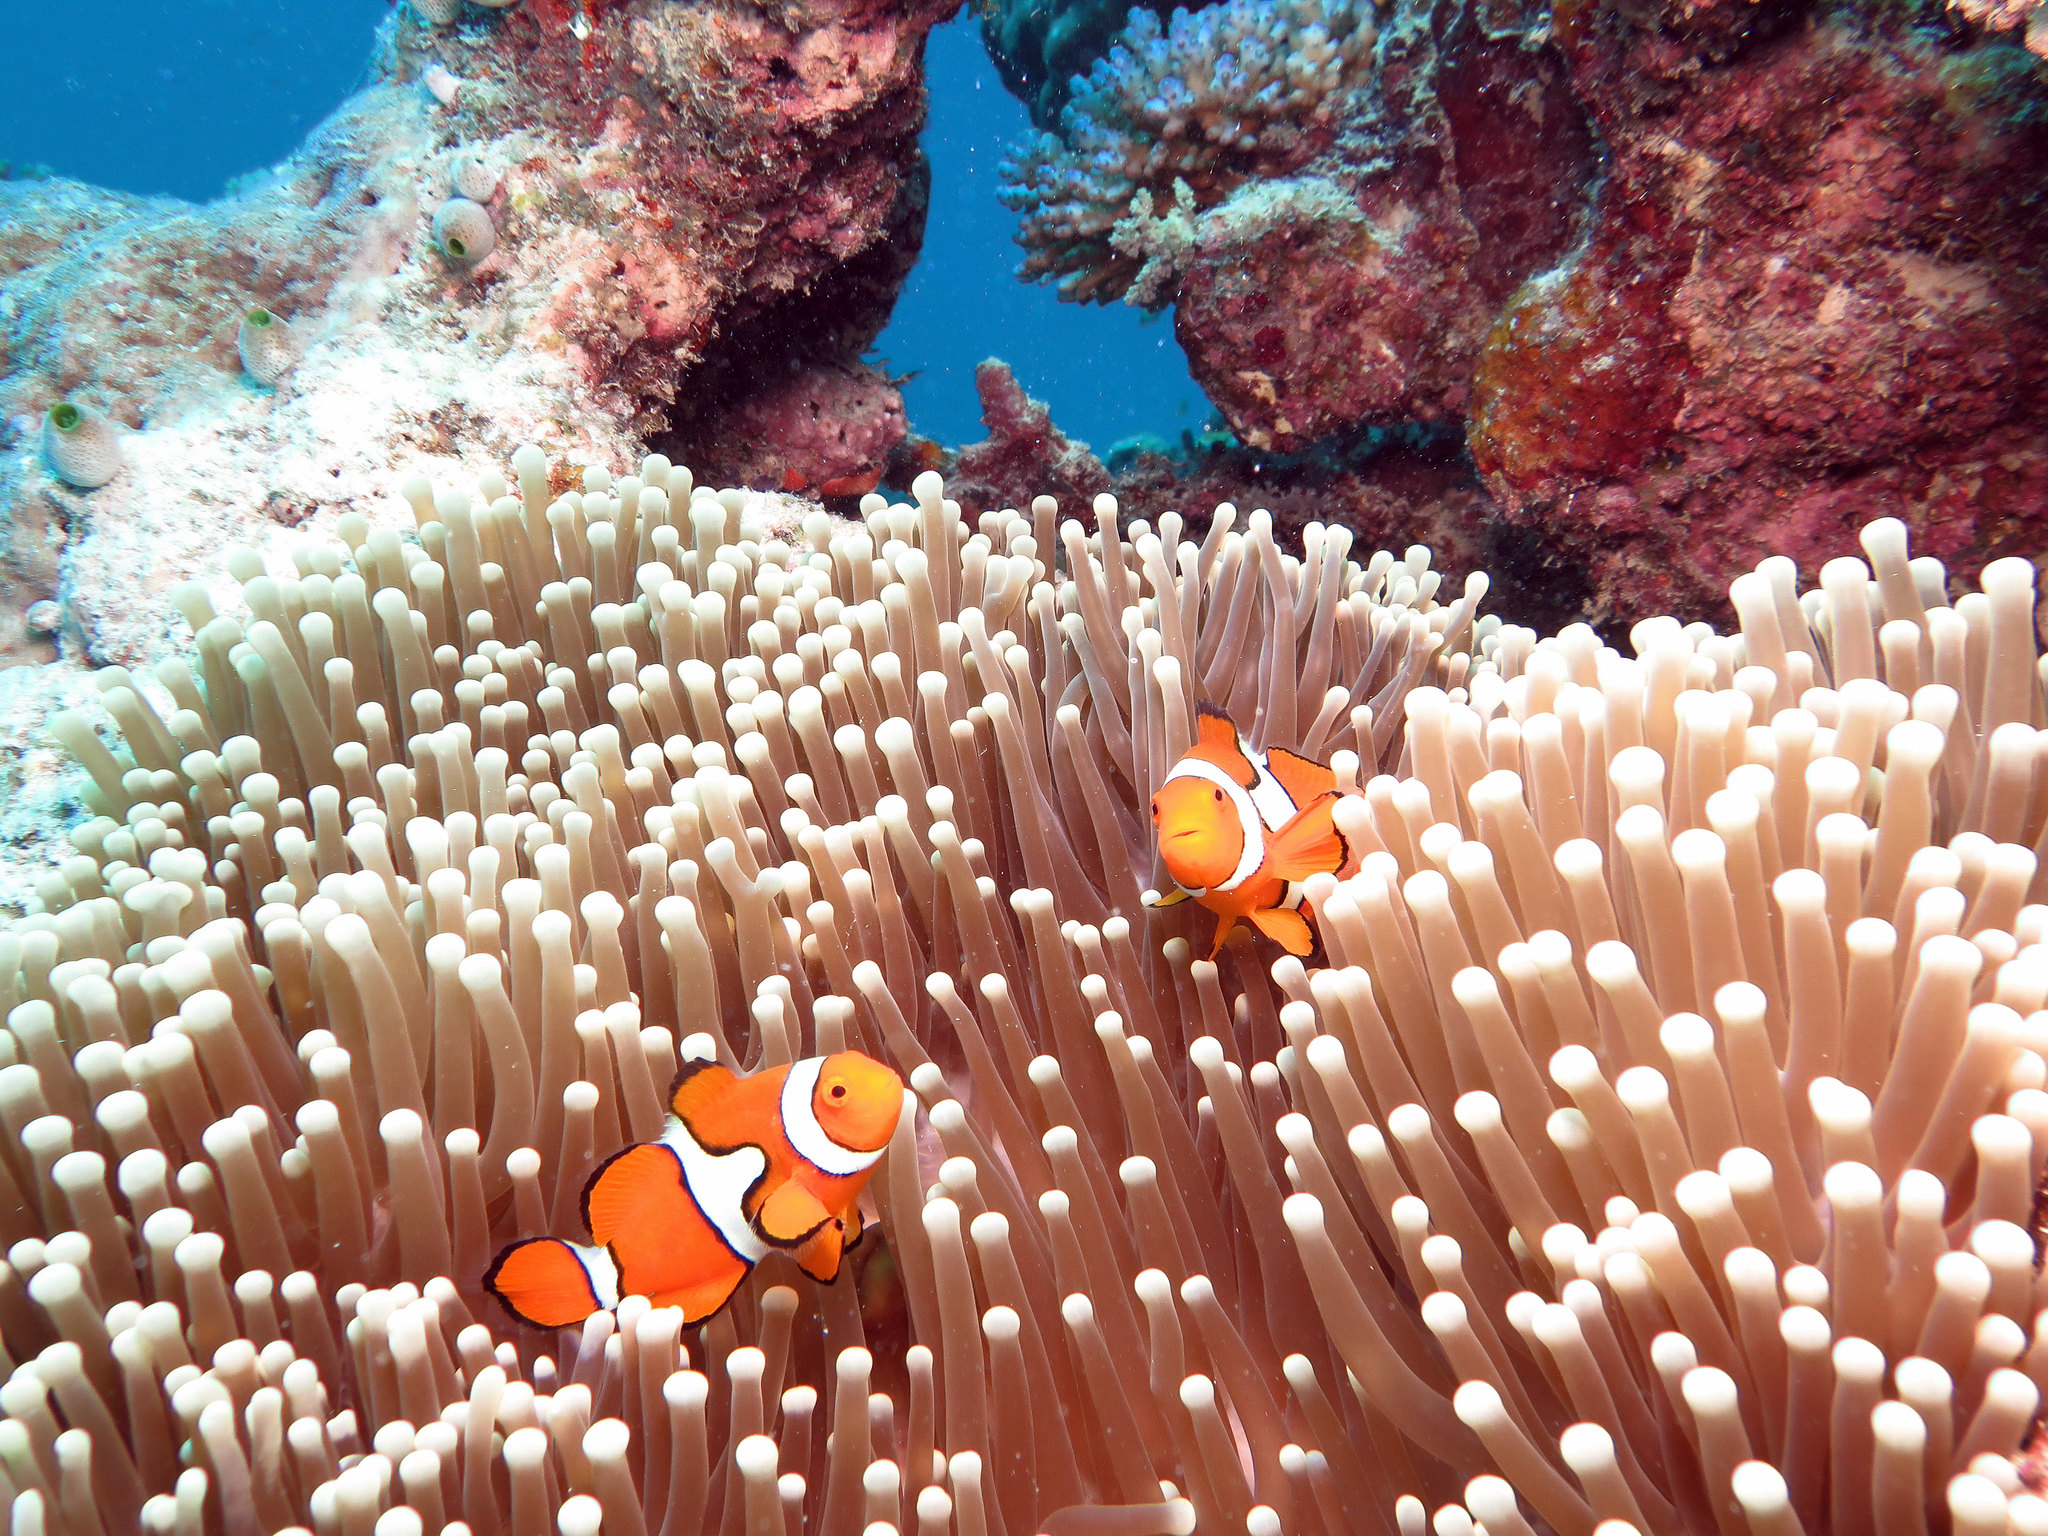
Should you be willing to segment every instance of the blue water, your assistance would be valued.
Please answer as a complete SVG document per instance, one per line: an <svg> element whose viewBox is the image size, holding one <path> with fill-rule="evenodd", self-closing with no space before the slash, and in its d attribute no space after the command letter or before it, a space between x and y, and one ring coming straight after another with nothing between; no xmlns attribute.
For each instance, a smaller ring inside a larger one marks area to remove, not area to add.
<svg viewBox="0 0 2048 1536"><path fill-rule="evenodd" d="M285 159L312 126L362 81L373 29L388 12L387 0L4 0L7 48L0 52L0 162L47 165L59 174L114 188L201 200L218 195L229 178ZM938 29L928 50L932 111L925 140L935 179L924 253L875 352L896 375L917 371L905 394L913 429L953 445L982 437L973 367L990 354L1006 359L1028 391L1049 403L1060 429L1104 452L1118 439L1145 431L1171 437L1204 421L1207 406L1188 375L1169 321L1144 323L1136 310L1060 305L1050 292L1015 280L1014 217L996 202L1000 160L1028 131L1023 107L1002 90L970 18Z"/></svg>
<svg viewBox="0 0 2048 1536"><path fill-rule="evenodd" d="M942 441L957 443L982 437L972 371L989 354L1005 359L1029 393L1049 403L1059 429L1105 453L1115 440L1145 431L1170 437L1204 424L1208 404L1190 378L1169 318L1147 321L1129 305L1080 306L1058 302L1050 288L1019 283L1014 274L1021 252L1014 242L1015 216L996 202L1002 158L1031 132L1024 106L1002 89L969 11L932 34L926 57L932 111L923 142L933 170L932 200L924 252L877 347L894 372L925 369L904 391L913 427Z"/></svg>
<svg viewBox="0 0 2048 1536"><path fill-rule="evenodd" d="M373 30L389 9L384 0L8 0L0 5L8 44L0 53L0 161L49 165L56 173L118 189L201 200L218 195L228 177L275 163L290 154L313 125L363 80Z"/></svg>

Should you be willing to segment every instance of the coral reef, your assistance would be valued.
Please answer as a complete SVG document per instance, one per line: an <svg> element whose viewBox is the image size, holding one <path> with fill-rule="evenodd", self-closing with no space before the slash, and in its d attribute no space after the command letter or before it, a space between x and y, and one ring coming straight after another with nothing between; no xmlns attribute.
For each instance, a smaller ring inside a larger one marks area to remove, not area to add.
<svg viewBox="0 0 2048 1536"><path fill-rule="evenodd" d="M1287 556L1263 514L1126 523L1111 498L1062 523L1049 499L965 521L935 474L849 523L704 485L655 456L632 475L567 470L529 446L473 490L405 482L417 542L353 516L296 549L286 578L243 549L237 602L181 588L197 656L98 678L111 744L80 714L56 723L92 780L76 855L37 882L42 910L0 928L0 1332L9 1371L1 1473L16 1529L619 1531L1226 1532L1836 1533L1893 1527L2019 1536L2048 1515L2022 1470L2048 1367L2032 1227L2048 1118L2048 973L2034 718L2044 710L2031 565L2000 560L1967 595L1884 521L1806 593L1782 558L1735 580L1736 630L1648 618L1624 655L1578 624L1546 638L1478 611L1487 588L1316 524ZM752 1068L846 1045L893 1063L912 1086L871 1189L879 1240L828 1285L773 1256L702 1329L633 1299L571 1331L524 1336L488 1308L477 1281L494 1243L573 1222L585 1173L662 1124L661 1084L685 1056ZM1330 757L1359 873L1309 884L1322 946L1311 967L1240 936L1215 963L1193 960L1186 913L1147 913L1146 799L1190 740L1197 700L1224 702L1256 742Z"/></svg>
<svg viewBox="0 0 2048 1536"><path fill-rule="evenodd" d="M1062 299L1104 303L1129 293L1148 255L1114 238L1127 217L1142 224L1169 197L1194 209L1212 208L1248 182L1283 177L1330 148L1370 71L1375 30L1370 8L1359 0L1228 0L1198 12L1176 11L1164 30L1152 11L1132 9L1127 28L1059 116L1058 133L1046 133L1005 166L1004 203L1023 215L1018 242L1027 249L1022 276L1056 283ZM1170 295L1155 274L1138 295L1148 307L1159 307Z"/></svg>
<svg viewBox="0 0 2048 1536"><path fill-rule="evenodd" d="M1462 421L1481 347L1503 301L1522 279L1558 260L1576 239L1596 167L1592 131L1566 84L1541 11L1409 0L1376 17L1370 7L1305 0L1276 7L1239 1L1158 23L1141 10L1049 133L1013 162L1007 201L1022 212L1023 275L1057 282L1063 297L1175 306L1176 330L1196 381L1250 447L1290 452L1370 424Z"/></svg>
<svg viewBox="0 0 2048 1536"><path fill-rule="evenodd" d="M1702 8L1688 36L1592 6L1571 13L1556 35L1581 98L1593 104L1612 163L1585 246L1509 300L1478 369L1471 446L1510 514L1592 571L1608 612L1711 603L1730 578L1768 549L1812 563L1874 512L1901 516L1930 550L1959 562L2035 546L2048 487L2048 415L2029 381L2048 366L2048 217L2032 190L2048 172L2048 99L2023 52L1999 41L1962 45L1845 11L1779 16Z"/></svg>
<svg viewBox="0 0 2048 1536"><path fill-rule="evenodd" d="M1588 572L1586 615L1607 624L1676 605L1709 611L1732 575L1773 550L1808 562L1874 513L1898 514L1943 557L1977 562L2029 544L2048 488L2041 395L2029 383L2048 366L2048 278L2038 185L2048 168L2048 87L2024 50L1949 28L1938 9L1823 3L1482 5L1421 0L1385 10L1367 51L1330 73L1307 132L1292 138L1247 112L1241 139L1205 140L1174 109L1253 33L1244 13L1226 5L1158 27L1144 12L1020 168L1026 274L1059 278L1064 294L1172 304L1193 375L1246 446L1294 455L1397 422L1467 430L1476 469L1504 518L1495 544ZM1276 82L1285 61L1259 55Z"/></svg>
<svg viewBox="0 0 2048 1536"><path fill-rule="evenodd" d="M1128 0L979 0L976 6L985 46L1009 90L1025 104L1034 125L1043 131L1055 128L1076 80L1083 78L1129 24ZM1175 7L1156 2L1148 8L1163 22ZM1196 11L1210 0L1183 8Z"/></svg>
<svg viewBox="0 0 2048 1536"><path fill-rule="evenodd" d="M779 389L765 382L720 415L705 472L722 482L811 492L825 498L857 497L876 488L886 463L907 434L902 398L895 384L882 373L863 366L822 365L796 370Z"/></svg>
<svg viewBox="0 0 2048 1536"><path fill-rule="evenodd" d="M530 440L582 459L631 459L684 423L694 463L718 462L725 427L751 435L789 376L754 377L730 361L800 344L805 367L854 375L919 245L926 173L915 140L923 115L921 39L957 0L877 8L863 0L578 6L540 0L497 14L466 10L442 28L402 8L383 27L369 85L313 131L296 156L205 207L108 193L60 180L0 182L0 658L43 657L48 644L22 628L26 606L58 601L66 667L0 681L0 842L34 842L63 807L35 780L48 710L86 689L81 664L150 665L190 634L166 596L182 580L211 581L220 548L263 545L300 523L360 513L380 527L410 520L385 492L403 464L438 470ZM38 449L42 414L66 396L120 423L132 472L85 496L54 483ZM881 405L871 423L841 439L833 426L775 438L778 466L809 486L875 474L893 440ZM241 373L237 328L251 308L291 317L302 350L287 391L260 394ZM494 228L497 248L448 260L437 250L457 179L489 200L466 205ZM21 893L0 874L0 900Z"/></svg>
<svg viewBox="0 0 2048 1536"><path fill-rule="evenodd" d="M1035 495L1051 495L1068 508L1088 505L1112 488L1111 477L1087 444L1070 442L1052 422L1048 406L1030 397L1001 360L990 358L976 367L976 384L988 438L961 448L946 466L951 493L970 511L990 511L1007 506L1026 506Z"/></svg>
<svg viewBox="0 0 2048 1536"><path fill-rule="evenodd" d="M2048 11L2036 0L1950 0L1951 5L1975 24L1997 32L2020 31L2026 47L2039 57L2048 58Z"/></svg>

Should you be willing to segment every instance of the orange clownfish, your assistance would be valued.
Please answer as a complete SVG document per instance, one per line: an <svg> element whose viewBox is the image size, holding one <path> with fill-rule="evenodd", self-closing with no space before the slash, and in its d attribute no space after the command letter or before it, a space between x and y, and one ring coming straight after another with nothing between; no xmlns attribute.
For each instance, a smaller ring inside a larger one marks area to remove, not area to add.
<svg viewBox="0 0 2048 1536"><path fill-rule="evenodd" d="M1149 904L1164 907L1191 898L1218 915L1212 959L1238 918L1245 919L1293 955L1308 955L1314 947L1314 933L1301 911L1303 882L1318 872L1341 874L1351 859L1346 841L1335 825L1333 809L1340 796L1332 769L1287 750L1251 751L1227 714L1209 704L1200 704L1197 744L1172 768L1151 802L1162 862L1180 889Z"/></svg>
<svg viewBox="0 0 2048 1536"><path fill-rule="evenodd" d="M599 1166L584 1189L581 1208L592 1239L588 1245L551 1237L521 1240L499 1253L482 1282L520 1321L546 1328L569 1327L633 1294L647 1297L654 1307L678 1306L692 1325L719 1311L758 1261L774 1250L788 1251L811 1277L829 1283L863 1228L857 1200L898 1123L905 1086L895 1070L859 1052L845 1051L743 1076L710 1060L685 1063L670 1092L671 1115L661 1139L624 1148Z"/></svg>

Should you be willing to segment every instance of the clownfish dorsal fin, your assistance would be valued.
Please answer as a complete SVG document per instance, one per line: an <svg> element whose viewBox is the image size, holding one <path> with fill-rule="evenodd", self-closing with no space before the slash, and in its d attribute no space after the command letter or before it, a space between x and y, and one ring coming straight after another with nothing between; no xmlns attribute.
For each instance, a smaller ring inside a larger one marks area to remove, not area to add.
<svg viewBox="0 0 2048 1536"><path fill-rule="evenodd" d="M1318 872L1336 873L1348 860L1348 845L1334 823L1334 808L1339 796L1334 791L1322 793L1298 811L1267 843L1265 873L1289 882L1301 881Z"/></svg>
<svg viewBox="0 0 2048 1536"><path fill-rule="evenodd" d="M595 1245L608 1246L624 1232L662 1212L663 1202L676 1199L683 1174L675 1154L659 1143L644 1143L631 1146L607 1159L591 1176L582 1195L583 1214Z"/></svg>
<svg viewBox="0 0 2048 1536"><path fill-rule="evenodd" d="M1328 767L1284 748L1270 748L1267 753L1267 769L1286 791L1296 807L1306 806L1320 795L1336 790L1336 774Z"/></svg>
<svg viewBox="0 0 2048 1536"><path fill-rule="evenodd" d="M761 1074L746 1079L715 1060L685 1062L671 1086L670 1109L700 1145L714 1154L761 1143L761 1128L749 1118L749 1101L755 1096L741 1091L743 1085L755 1082Z"/></svg>
<svg viewBox="0 0 2048 1536"><path fill-rule="evenodd" d="M1254 911L1248 914L1248 920L1267 937L1282 945L1290 955L1305 956L1312 952L1314 945L1313 933L1308 923L1299 912L1283 908L1273 908Z"/></svg>
<svg viewBox="0 0 2048 1536"><path fill-rule="evenodd" d="M1196 704L1197 744L1227 751L1237 751L1239 734L1236 725L1227 712L1213 703L1202 701Z"/></svg>
<svg viewBox="0 0 2048 1536"><path fill-rule="evenodd" d="M1197 705L1197 738L1190 750L1190 756L1206 760L1223 771L1235 782L1248 788L1258 782L1258 771L1234 722L1228 714L1214 704L1202 702Z"/></svg>

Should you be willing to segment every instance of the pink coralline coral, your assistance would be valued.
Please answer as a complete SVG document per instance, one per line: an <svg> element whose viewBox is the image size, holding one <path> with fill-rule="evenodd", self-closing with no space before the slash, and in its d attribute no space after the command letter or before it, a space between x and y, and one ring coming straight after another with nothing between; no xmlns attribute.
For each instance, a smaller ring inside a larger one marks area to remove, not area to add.
<svg viewBox="0 0 2048 1536"><path fill-rule="evenodd" d="M572 177L529 187L535 223L586 232L590 241L552 269L554 294L533 339L575 348L583 371L645 406L669 406L694 365L763 344L753 322L773 311L778 329L794 323L788 296L811 295L835 322L837 347L807 360L851 363L884 322L893 288L848 307L838 269L886 246L906 263L922 235L923 175L915 138L924 118L921 39L958 1L903 6L818 1L789 7L739 3L593 7L574 28L569 7L545 2L512 10L461 63L478 85L462 101L478 135L517 147L525 133L581 147Z"/></svg>
<svg viewBox="0 0 2048 1536"><path fill-rule="evenodd" d="M722 417L714 458L693 460L701 474L724 483L814 491L826 497L856 496L876 488L885 462L907 434L901 393L886 376L868 368L827 366L805 369L791 376L781 387L763 386Z"/></svg>
<svg viewBox="0 0 2048 1536"><path fill-rule="evenodd" d="M1099 104L1134 97L1159 47L1113 51L1063 117L1064 147L1034 150L1024 233L1028 271L1056 271L1075 297L1126 290L1134 303L1171 304L1193 375L1252 455L1341 460L1373 429L1414 424L1468 435L1492 546L1544 573L1546 608L1618 621L1662 607L1714 605L1731 574L1773 550L1809 559L1870 515L1894 513L1947 558L1986 560L2032 536L2048 486L2039 377L2048 370L2047 218L2036 192L2048 167L2048 87L2025 51L1955 29L1941 11L1734 0L1479 5L1413 0L1381 11L1372 44L1319 103L1312 142L1256 119L1229 146L1175 138L1158 110L1171 90L1120 116ZM1228 6L1174 23L1168 36L1222 36L1243 25Z"/></svg>
<svg viewBox="0 0 2048 1536"><path fill-rule="evenodd" d="M2048 366L2048 285L2039 262L2048 223L2035 192L2048 168L2041 95L2023 53L1998 43L1956 49L1842 13L1774 31L1749 9L1701 8L1684 25L1650 30L1602 7L1561 7L1558 39L1613 158L1588 241L1565 265L1530 282L1507 305L1478 370L1471 447L1510 519L1586 570L1593 610L1618 617L1663 606L1711 603L1733 573L1772 551L1810 563L1873 514L1897 515L1943 559L1971 562L2034 544L2048 487L2047 420L2035 382Z"/></svg>
<svg viewBox="0 0 2048 1536"><path fill-rule="evenodd" d="M976 367L976 382L988 438L962 448L948 474L949 493L965 507L978 511L1006 507L1027 508L1036 494L1051 495L1069 509L1085 509L1096 495L1111 490L1111 477L1087 444L1072 442L1053 424L1048 406L1028 395L1005 362L991 357Z"/></svg>

